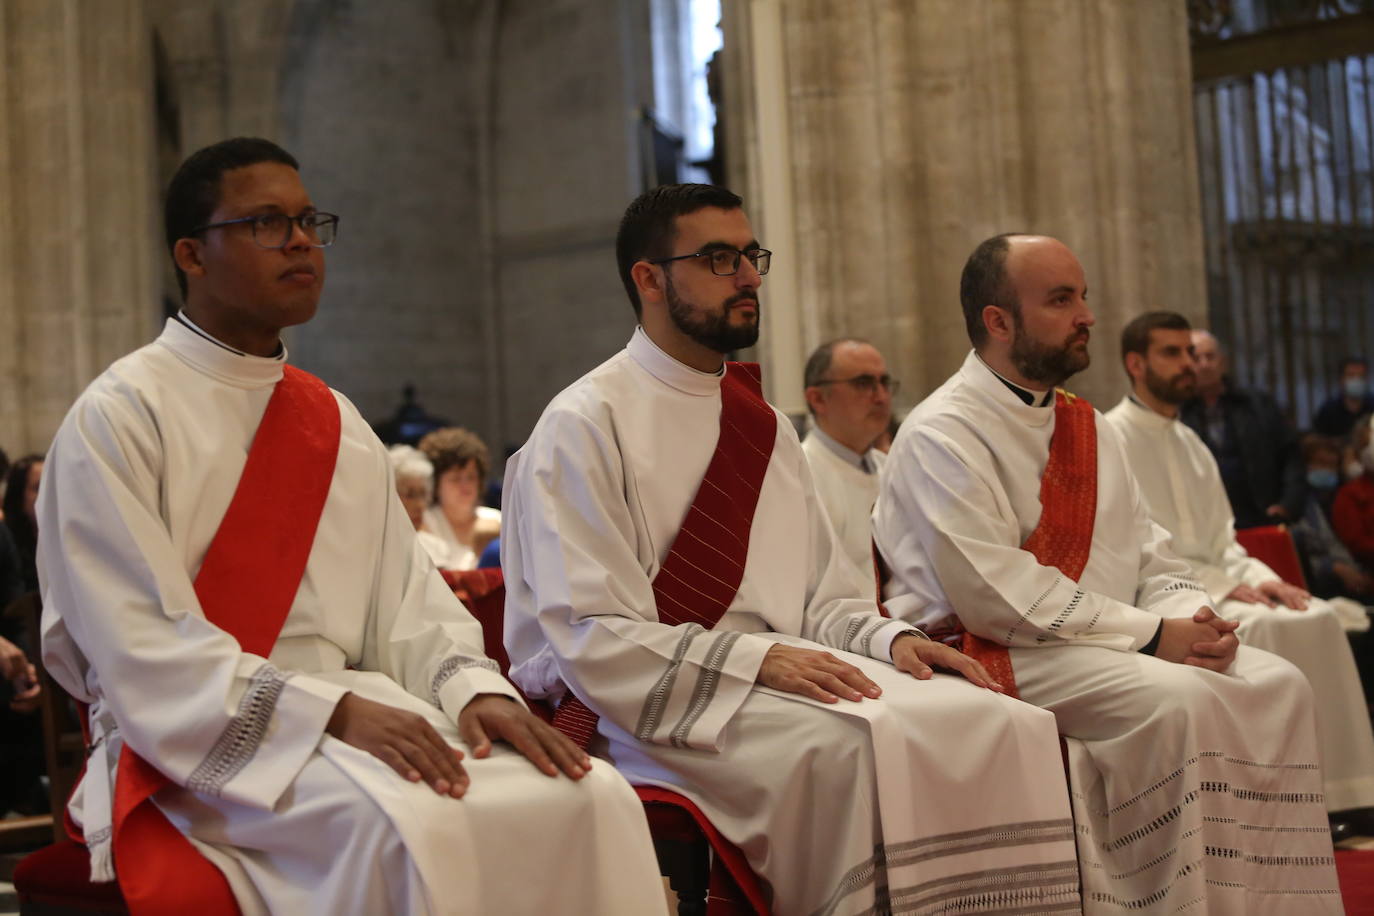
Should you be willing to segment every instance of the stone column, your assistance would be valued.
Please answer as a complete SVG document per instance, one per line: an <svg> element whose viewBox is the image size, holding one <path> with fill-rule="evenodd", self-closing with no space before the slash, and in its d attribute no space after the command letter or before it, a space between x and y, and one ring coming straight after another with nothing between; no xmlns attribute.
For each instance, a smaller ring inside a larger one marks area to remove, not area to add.
<svg viewBox="0 0 1374 916"><path fill-rule="evenodd" d="M155 264L158 251L153 151L151 40L140 0L8 0L0 10L0 176L0 329L0 444L12 455L45 449L68 407L88 382L113 360L149 340L158 309Z"/></svg>
<svg viewBox="0 0 1374 916"><path fill-rule="evenodd" d="M1120 328L1138 312L1164 306L1200 319L1205 315L1205 290L1186 11L1181 0L751 0L726 20L728 46L747 52L752 98L731 107L748 118L741 132L750 146L733 164L776 258L773 296L764 300L782 347L764 351L773 383L786 379L788 389L769 392L783 406L800 406L800 363L818 342L842 334L872 338L905 384L898 406L915 404L955 370L969 348L958 301L958 278L965 257L981 239L1008 230L1058 236L1077 252L1087 271L1090 301L1098 317L1092 367L1069 384L1105 410L1127 387L1117 354Z"/></svg>

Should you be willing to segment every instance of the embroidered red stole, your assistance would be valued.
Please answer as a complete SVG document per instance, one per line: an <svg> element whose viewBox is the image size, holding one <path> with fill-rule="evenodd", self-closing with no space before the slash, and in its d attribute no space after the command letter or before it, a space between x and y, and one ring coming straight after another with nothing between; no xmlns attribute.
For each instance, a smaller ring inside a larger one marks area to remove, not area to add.
<svg viewBox="0 0 1374 916"><path fill-rule="evenodd" d="M1090 402L1061 390L1056 391L1055 428L1051 440L1048 460L1042 476L1040 495L1042 514L1037 526L1022 546L1042 565L1057 568L1068 578L1077 581L1086 567L1091 549L1097 501L1097 446L1094 411ZM1007 647L964 632L961 649L982 663L989 673L1006 687L1009 695L1019 697Z"/></svg>
<svg viewBox="0 0 1374 916"><path fill-rule="evenodd" d="M776 415L763 398L759 364L730 362L721 384L721 409L718 443L677 536L652 583L659 620L672 626L694 622L710 630L721 619L734 599L743 578L753 517L776 437ZM553 724L585 749L596 731L597 715L570 692L555 714Z"/></svg>
<svg viewBox="0 0 1374 916"><path fill-rule="evenodd" d="M286 365L283 376L275 388L258 427L234 497L208 550L193 586L207 619L237 638L245 652L268 657L295 599L333 476L340 436L340 415L333 394L319 378ZM171 780L125 745L120 756L113 802L113 842L120 887L134 916L195 912L200 916L239 913L227 880L158 810L151 797Z"/></svg>

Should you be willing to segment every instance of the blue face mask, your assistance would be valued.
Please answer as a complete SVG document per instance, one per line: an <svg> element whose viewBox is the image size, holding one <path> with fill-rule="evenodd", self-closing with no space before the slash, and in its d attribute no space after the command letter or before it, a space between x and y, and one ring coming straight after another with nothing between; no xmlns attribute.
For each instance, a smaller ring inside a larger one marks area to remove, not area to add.
<svg viewBox="0 0 1374 916"><path fill-rule="evenodd" d="M1312 488L1319 490L1328 490L1336 487L1341 482L1337 470L1325 468L1310 469L1307 473L1307 481Z"/></svg>

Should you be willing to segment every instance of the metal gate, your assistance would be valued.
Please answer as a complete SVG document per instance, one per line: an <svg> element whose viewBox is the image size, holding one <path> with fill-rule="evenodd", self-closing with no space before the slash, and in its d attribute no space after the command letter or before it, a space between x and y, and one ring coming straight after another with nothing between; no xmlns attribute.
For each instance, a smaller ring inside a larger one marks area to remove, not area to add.
<svg viewBox="0 0 1374 916"><path fill-rule="evenodd" d="M1373 0L1190 0L1194 69L1194 95L1211 326L1231 356L1232 373L1238 384L1271 392L1299 426L1306 429L1318 405L1335 391L1337 363L1350 354L1374 358L1374 11Z"/></svg>

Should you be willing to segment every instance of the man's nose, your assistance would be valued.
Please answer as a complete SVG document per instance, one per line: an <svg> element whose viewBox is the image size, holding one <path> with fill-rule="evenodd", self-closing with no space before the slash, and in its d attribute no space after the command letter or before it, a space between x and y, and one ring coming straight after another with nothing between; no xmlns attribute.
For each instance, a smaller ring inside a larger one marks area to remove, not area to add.
<svg viewBox="0 0 1374 916"><path fill-rule="evenodd" d="M291 220L290 225L290 230L285 249L294 251L307 250L313 246L312 240L298 220Z"/></svg>
<svg viewBox="0 0 1374 916"><path fill-rule="evenodd" d="M739 266L734 276L736 287L740 289L756 289L761 285L762 276L748 257L741 257Z"/></svg>

